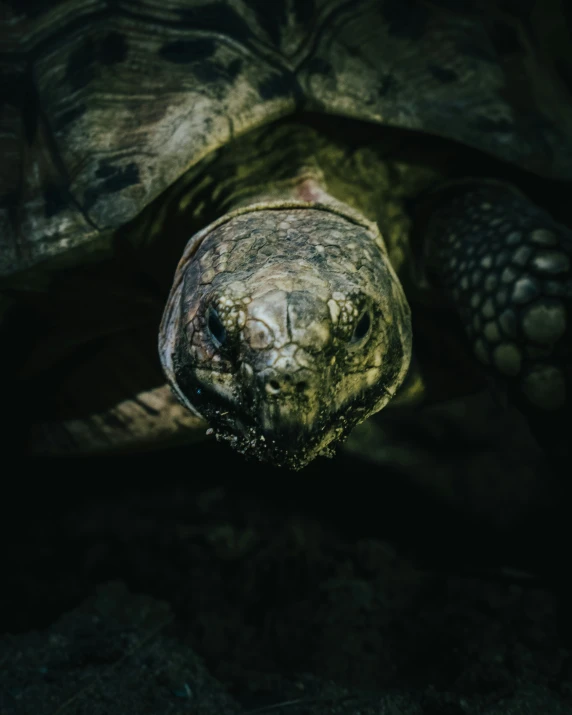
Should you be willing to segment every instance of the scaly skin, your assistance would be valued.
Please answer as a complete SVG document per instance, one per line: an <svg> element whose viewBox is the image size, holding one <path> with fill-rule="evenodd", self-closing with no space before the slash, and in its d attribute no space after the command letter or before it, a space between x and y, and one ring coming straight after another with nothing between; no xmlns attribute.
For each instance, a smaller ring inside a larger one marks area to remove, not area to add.
<svg viewBox="0 0 572 715"><path fill-rule="evenodd" d="M351 207L328 193L330 187L344 187L343 178L321 168L328 165L328 148L298 126L277 128L274 138L292 138L292 144L274 140L274 154L256 150L256 142L247 143L221 163L226 182L215 182L222 206L229 212L192 238L179 267L163 320L161 350L164 371L183 404L208 420L218 438L227 439L242 452L292 468L301 468L319 454L325 454L357 424L389 403L406 376L411 354L411 329L408 304L377 226L362 214L375 214L380 223L400 189L390 185L374 186L369 175L359 171L351 178L370 186L374 200L354 195ZM497 181L478 179L453 182L427 197L425 215L418 216L413 239L424 245L427 275L443 285L461 319L478 359L502 378L533 423L541 413L566 410L571 349L568 322L572 285L569 278L572 243L569 232L510 185ZM395 256L410 248L406 231L391 242ZM388 163L384 158L373 167L383 176ZM275 172L275 181L264 179L269 168Z"/></svg>
<svg viewBox="0 0 572 715"><path fill-rule="evenodd" d="M512 399L526 415L537 438L553 454L569 454L569 395L572 384L572 332L570 328L570 315L572 308L572 232L512 186L496 181L479 181L467 180L445 188L432 197L429 217L422 227L429 270L443 286L460 316L474 353L485 368L504 384Z"/></svg>
<svg viewBox="0 0 572 715"><path fill-rule="evenodd" d="M160 353L166 376L183 404L208 420L217 437L230 441L238 450L286 467L301 468L319 454L327 454L358 423L387 404L405 378L411 357L411 332L409 307L394 268L404 266L408 219L400 208L404 195L414 193L417 183L427 184L436 172L413 171L417 178L402 182L386 157L389 141L352 150L307 126L291 122L255 132L223 152L172 199L184 211L192 210L194 222L217 213L223 217L195 235L179 265L162 324ZM388 247L374 222L390 224ZM205 195L196 186L213 187Z"/></svg>
<svg viewBox="0 0 572 715"><path fill-rule="evenodd" d="M405 377L411 356L411 330L409 308L376 226L331 199L319 204L314 198L327 196L312 182L301 182L298 187L303 200L261 203L240 209L200 233L190 244L179 266L163 321L161 336L161 355L166 374L182 401L208 419L217 437L228 440L240 451L289 468L300 468L348 434L349 430L389 401Z"/></svg>

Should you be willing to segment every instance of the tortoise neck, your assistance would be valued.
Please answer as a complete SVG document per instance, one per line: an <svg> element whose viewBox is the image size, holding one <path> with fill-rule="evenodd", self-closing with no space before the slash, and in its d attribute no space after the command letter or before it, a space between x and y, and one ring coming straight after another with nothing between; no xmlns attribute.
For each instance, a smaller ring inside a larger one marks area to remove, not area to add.
<svg viewBox="0 0 572 715"><path fill-rule="evenodd" d="M280 124L242 137L236 141L231 151L223 150L211 170L215 188L212 198L218 215L256 204L280 202L305 201L326 204L339 203L329 191L319 157L324 141L315 130L301 124Z"/></svg>
<svg viewBox="0 0 572 715"><path fill-rule="evenodd" d="M330 204L334 205L338 203L334 197L326 190L323 178L310 171L301 171L289 179L278 182L251 186L246 191L244 187L226 203L226 209L233 210L245 208L252 205L271 204L278 202L286 203L304 201L311 203Z"/></svg>

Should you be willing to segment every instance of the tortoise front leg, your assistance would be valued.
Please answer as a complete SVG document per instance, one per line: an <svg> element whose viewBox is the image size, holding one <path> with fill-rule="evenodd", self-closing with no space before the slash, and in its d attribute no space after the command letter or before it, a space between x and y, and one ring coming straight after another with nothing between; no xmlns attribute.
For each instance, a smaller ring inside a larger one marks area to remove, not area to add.
<svg viewBox="0 0 572 715"><path fill-rule="evenodd" d="M572 259L572 232L515 189L499 182L474 181L459 182L437 194L423 224L428 273L434 275L452 301L461 319L475 355L493 373L504 380L513 399L528 417L534 432L545 445L566 451L570 437L568 423L572 368L572 277L570 268Z"/></svg>

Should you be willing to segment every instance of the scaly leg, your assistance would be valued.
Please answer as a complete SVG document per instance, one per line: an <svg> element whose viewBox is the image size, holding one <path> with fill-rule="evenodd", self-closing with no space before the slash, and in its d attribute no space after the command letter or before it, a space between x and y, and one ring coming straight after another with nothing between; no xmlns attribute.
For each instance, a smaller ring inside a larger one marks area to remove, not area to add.
<svg viewBox="0 0 572 715"><path fill-rule="evenodd" d="M569 426L572 379L572 232L512 187L499 182L475 181L461 182L436 193L432 204L419 222L424 235L428 275L434 275L448 295L461 319L475 355L492 373L505 381L510 396L526 415L539 441L550 450L563 454L570 452L569 443L572 439Z"/></svg>

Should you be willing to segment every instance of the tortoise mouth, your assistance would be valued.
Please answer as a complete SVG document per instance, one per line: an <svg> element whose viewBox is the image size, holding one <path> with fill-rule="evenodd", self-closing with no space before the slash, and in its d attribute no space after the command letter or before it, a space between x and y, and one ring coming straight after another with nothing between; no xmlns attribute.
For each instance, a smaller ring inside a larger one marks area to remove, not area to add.
<svg viewBox="0 0 572 715"><path fill-rule="evenodd" d="M369 405L349 401L333 411L326 409L320 410L320 418L311 422L275 422L272 428L264 428L259 417L239 402L231 402L201 383L201 387L185 385L185 393L198 394L200 402L195 398L194 404L209 424L216 439L227 443L234 449L246 457L269 463L275 466L296 470L303 468L318 456L333 456L335 450L347 437L352 429L377 408L370 404L371 396L367 395ZM384 394L388 401L392 395L382 386L378 385L373 402L377 404Z"/></svg>
<svg viewBox="0 0 572 715"><path fill-rule="evenodd" d="M332 456L337 445L346 438L354 424L347 423L343 426L343 418L334 414L328 423L317 424L305 429L291 427L283 429L264 430L251 423L247 424L238 417L231 423L213 425L214 435L218 440L228 442L232 448L246 457L269 463L277 467L299 470L306 466L319 455Z"/></svg>

